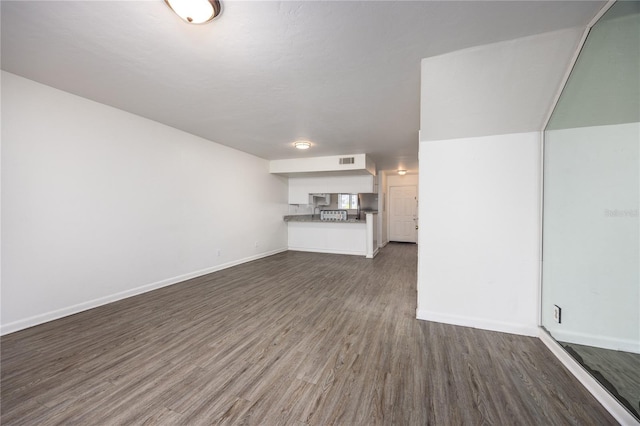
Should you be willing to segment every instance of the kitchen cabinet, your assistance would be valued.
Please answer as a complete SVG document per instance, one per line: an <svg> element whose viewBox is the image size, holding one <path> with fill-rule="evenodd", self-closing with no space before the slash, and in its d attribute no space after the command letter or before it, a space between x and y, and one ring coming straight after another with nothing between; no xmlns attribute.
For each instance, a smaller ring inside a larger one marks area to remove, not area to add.
<svg viewBox="0 0 640 426"><path fill-rule="evenodd" d="M378 253L378 213L366 213L366 221L355 222L351 221L288 221L288 249L294 251L302 251L338 254L357 255L372 258Z"/></svg>
<svg viewBox="0 0 640 426"><path fill-rule="evenodd" d="M315 193L372 193L377 192L377 177L370 175L355 175L351 176L334 176L312 177L289 177L289 204L310 204L309 195Z"/></svg>
<svg viewBox="0 0 640 426"><path fill-rule="evenodd" d="M288 222L288 245L289 250L300 251L306 251L322 253L345 254L366 256L366 223L338 222Z"/></svg>

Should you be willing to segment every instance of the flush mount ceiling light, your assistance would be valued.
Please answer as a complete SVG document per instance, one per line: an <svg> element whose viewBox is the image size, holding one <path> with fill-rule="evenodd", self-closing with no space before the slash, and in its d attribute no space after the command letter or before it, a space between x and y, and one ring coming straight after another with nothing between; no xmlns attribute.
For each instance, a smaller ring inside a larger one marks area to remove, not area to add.
<svg viewBox="0 0 640 426"><path fill-rule="evenodd" d="M220 4L218 0L165 0L165 2L180 18L189 23L198 24L207 23L220 14L221 8Z"/></svg>
<svg viewBox="0 0 640 426"><path fill-rule="evenodd" d="M305 150L310 148L311 147L311 143L307 141L298 141L293 143L294 147L301 150Z"/></svg>
<svg viewBox="0 0 640 426"><path fill-rule="evenodd" d="M407 171L402 169L398 169L400 170L397 170L398 174L402 176L406 175Z"/></svg>

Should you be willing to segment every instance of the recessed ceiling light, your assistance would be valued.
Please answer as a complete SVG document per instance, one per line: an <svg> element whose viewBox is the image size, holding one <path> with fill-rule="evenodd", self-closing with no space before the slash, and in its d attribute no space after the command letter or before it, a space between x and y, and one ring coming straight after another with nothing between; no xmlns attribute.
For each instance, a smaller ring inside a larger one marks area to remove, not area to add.
<svg viewBox="0 0 640 426"><path fill-rule="evenodd" d="M294 147L301 150L305 150L310 148L311 147L311 143L307 141L298 141L293 143Z"/></svg>
<svg viewBox="0 0 640 426"><path fill-rule="evenodd" d="M220 4L218 0L165 0L165 2L180 18L189 23L198 24L207 23L220 14L221 8Z"/></svg>
<svg viewBox="0 0 640 426"><path fill-rule="evenodd" d="M402 169L400 169L397 171L399 175L403 176L406 175L407 171Z"/></svg>

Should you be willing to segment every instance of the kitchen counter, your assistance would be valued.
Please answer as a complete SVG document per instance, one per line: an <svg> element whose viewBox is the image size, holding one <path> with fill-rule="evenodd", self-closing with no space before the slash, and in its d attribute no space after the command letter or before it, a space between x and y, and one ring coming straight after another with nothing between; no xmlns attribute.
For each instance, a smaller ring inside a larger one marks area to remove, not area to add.
<svg viewBox="0 0 640 426"><path fill-rule="evenodd" d="M371 259L378 253L377 228L378 212L364 212L366 220L358 220L356 215L349 215L347 220L321 220L319 215L293 215L285 216L284 220L288 225L288 250L340 254L361 255Z"/></svg>
<svg viewBox="0 0 640 426"><path fill-rule="evenodd" d="M308 222L331 223L364 223L364 220L359 220L356 215L348 215L348 220L321 220L319 215L292 215L284 216L284 222Z"/></svg>
<svg viewBox="0 0 640 426"><path fill-rule="evenodd" d="M308 222L331 223L365 223L367 219L358 219L358 215L348 215L348 220L321 220L319 214L311 215L290 215L284 216L284 222ZM376 211L367 211L362 214L371 213L379 213Z"/></svg>

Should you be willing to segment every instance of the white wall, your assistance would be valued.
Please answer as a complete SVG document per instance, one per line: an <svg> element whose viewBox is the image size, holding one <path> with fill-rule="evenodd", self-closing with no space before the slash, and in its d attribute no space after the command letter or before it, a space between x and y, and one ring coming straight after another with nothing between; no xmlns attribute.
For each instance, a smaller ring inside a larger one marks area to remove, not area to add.
<svg viewBox="0 0 640 426"><path fill-rule="evenodd" d="M575 28L476 47L422 60L421 101L421 127L420 140L437 140L540 131L544 125L545 119L583 33L583 28Z"/></svg>
<svg viewBox="0 0 640 426"><path fill-rule="evenodd" d="M419 147L420 174L419 198L422 207L419 218L419 265L417 318L422 319L533 336L538 334L539 220L540 132L525 133L438 141L421 141Z"/></svg>
<svg viewBox="0 0 640 426"><path fill-rule="evenodd" d="M286 249L287 229L282 217L287 211L287 179L269 174L267 161L194 136L158 123L3 72L2 81L2 333L10 332L154 288Z"/></svg>
<svg viewBox="0 0 640 426"><path fill-rule="evenodd" d="M396 174L390 173L387 178L387 188L394 186L410 186L414 185L419 186L419 181L417 174L408 174L403 176Z"/></svg>
<svg viewBox="0 0 640 426"><path fill-rule="evenodd" d="M420 208L419 225L418 318L501 331L533 335L538 335L540 216L540 131L583 32L583 28L575 28L476 47L422 60L419 195Z"/></svg>
<svg viewBox="0 0 640 426"><path fill-rule="evenodd" d="M545 202L544 261L542 319L545 326L557 340L640 353L640 272L637 267L640 256L640 178L638 165L640 160L640 123L585 127L547 131L545 135ZM553 319L553 305L562 307L562 320L559 325Z"/></svg>

